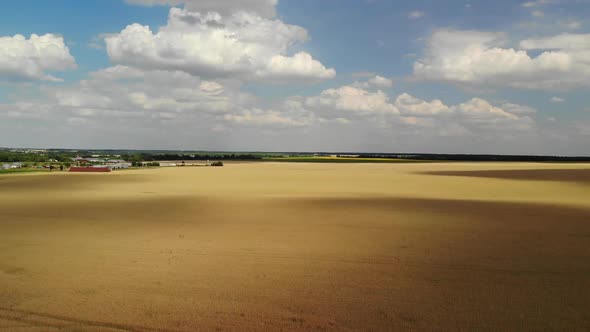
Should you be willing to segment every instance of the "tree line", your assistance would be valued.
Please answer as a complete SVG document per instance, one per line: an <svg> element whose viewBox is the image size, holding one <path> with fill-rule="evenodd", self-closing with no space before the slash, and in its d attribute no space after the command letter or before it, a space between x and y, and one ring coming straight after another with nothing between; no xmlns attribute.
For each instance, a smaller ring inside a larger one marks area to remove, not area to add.
<svg viewBox="0 0 590 332"><path fill-rule="evenodd" d="M218 160L222 161L233 160L243 161L254 160L263 160L263 155L247 154L196 154L192 155L182 154L151 154L141 153L143 154L127 155L121 156L122 159L132 162L135 161L195 161Z"/></svg>
<svg viewBox="0 0 590 332"><path fill-rule="evenodd" d="M523 155L505 155L475 154L394 154L360 154L359 156L363 158L390 158L405 159L429 161L457 161L488 162L590 162L590 157L577 156L545 156Z"/></svg>

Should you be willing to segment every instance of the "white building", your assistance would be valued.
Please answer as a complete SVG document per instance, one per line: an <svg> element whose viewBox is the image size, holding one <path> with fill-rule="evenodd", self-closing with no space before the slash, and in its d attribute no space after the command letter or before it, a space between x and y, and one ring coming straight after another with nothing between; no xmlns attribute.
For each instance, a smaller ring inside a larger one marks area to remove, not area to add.
<svg viewBox="0 0 590 332"><path fill-rule="evenodd" d="M16 163L6 163L1 165L0 169L5 169L3 170L12 169L17 169L22 168L22 163L18 162L14 162Z"/></svg>
<svg viewBox="0 0 590 332"><path fill-rule="evenodd" d="M110 163L106 166L112 169L126 169L130 167L131 167L131 163L124 162L122 163Z"/></svg>
<svg viewBox="0 0 590 332"><path fill-rule="evenodd" d="M106 166L112 169L126 169L130 167L131 167L131 163L128 162L124 160L111 159L106 161Z"/></svg>

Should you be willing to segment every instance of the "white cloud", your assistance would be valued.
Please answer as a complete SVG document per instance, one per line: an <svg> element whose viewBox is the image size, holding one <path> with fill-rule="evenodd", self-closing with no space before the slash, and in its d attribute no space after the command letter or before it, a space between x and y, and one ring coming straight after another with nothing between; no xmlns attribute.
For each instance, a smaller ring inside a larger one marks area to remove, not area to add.
<svg viewBox="0 0 590 332"><path fill-rule="evenodd" d="M506 111L499 107L496 107L492 105L487 101L480 98L474 98L466 102L455 106L454 105L453 110L463 115L471 121L486 121L490 119L507 119L514 120L519 119L517 115Z"/></svg>
<svg viewBox="0 0 590 332"><path fill-rule="evenodd" d="M565 102L565 99L564 99L560 97L555 96L551 98L551 102L556 103L560 103Z"/></svg>
<svg viewBox="0 0 590 332"><path fill-rule="evenodd" d="M380 88L381 89L391 88L393 85L393 80L373 73L356 73L352 77L363 77L362 74L366 75L364 77L370 77L367 81L353 83L352 86L357 88L364 89Z"/></svg>
<svg viewBox="0 0 590 332"><path fill-rule="evenodd" d="M517 104L509 103L503 103L500 107L506 111L506 112L517 115L517 116L528 115L536 114L537 110L531 107Z"/></svg>
<svg viewBox="0 0 590 332"><path fill-rule="evenodd" d="M280 55L276 55L271 58L266 68L260 70L256 72L257 76L262 78L279 79L279 80L283 78L286 80L293 79L330 79L335 77L336 73L334 69L328 69L318 61L313 59L311 55L305 52L299 52L292 56L292 57Z"/></svg>
<svg viewBox="0 0 590 332"><path fill-rule="evenodd" d="M286 24L279 20L269 19L250 13L238 12L229 16L222 16L216 13L203 14L177 8L171 8L167 25L154 34L149 27L136 24L130 25L118 34L106 37L107 52L113 62L145 69L179 70L199 76L212 77L237 77L247 80L281 81L298 80L319 80L333 78L336 74L335 70L327 68L305 51L291 56L287 53L293 45L305 42L308 38L307 31L302 27Z"/></svg>
<svg viewBox="0 0 590 332"><path fill-rule="evenodd" d="M590 52L590 34L576 34L566 33L564 34L542 38L526 39L520 42L520 48L527 50L556 50L575 51Z"/></svg>
<svg viewBox="0 0 590 332"><path fill-rule="evenodd" d="M393 82L391 79L376 75L376 76L370 79L369 79L368 83L373 86L379 88L389 88L393 86Z"/></svg>
<svg viewBox="0 0 590 332"><path fill-rule="evenodd" d="M575 30L579 29L582 27L582 23L580 21L576 20L570 20L563 23L568 29Z"/></svg>
<svg viewBox="0 0 590 332"><path fill-rule="evenodd" d="M137 117L142 118L174 118L178 116L194 116L199 114L205 118L208 114L226 113L249 104L250 100L248 96L218 82L204 80L179 71L145 71L123 66L116 66L90 73L89 78L73 85L56 87L44 87L42 91L47 97L45 104L54 107L57 112L63 112L81 117L86 117L99 119L112 117L121 118Z"/></svg>
<svg viewBox="0 0 590 332"><path fill-rule="evenodd" d="M150 6L157 5L172 5L172 6L184 4L188 10L192 11L205 13L210 12L216 12L224 15L228 15L243 11L252 12L264 17L274 17L276 14L276 6L279 0L126 0L128 3L133 4Z"/></svg>
<svg viewBox="0 0 590 332"><path fill-rule="evenodd" d="M21 35L16 35L12 37L0 37L0 80L31 80L62 81L59 79L47 73L54 71L60 71L76 68L76 63L68 48L64 42L63 37L51 34L46 34L42 36L32 34L29 39Z"/></svg>
<svg viewBox="0 0 590 332"><path fill-rule="evenodd" d="M590 64L588 60L587 35L564 35L552 38L525 40L521 42L522 50L502 47L506 42L505 34L475 31L444 30L434 31L430 38L424 56L414 63L414 77L421 80L444 81L467 85L486 85L534 89L559 90L586 86L590 86ZM553 50L546 50L535 57L530 56L525 50L547 48L552 45Z"/></svg>
<svg viewBox="0 0 590 332"><path fill-rule="evenodd" d="M224 116L224 120L240 125L269 127L300 127L307 126L313 123L314 119L309 114L304 115L300 114L294 116L278 111L255 109L245 110L237 114L227 114Z"/></svg>
<svg viewBox="0 0 590 332"><path fill-rule="evenodd" d="M414 20L422 18L426 15L425 14L423 11L413 11L408 14L408 18Z"/></svg>
<svg viewBox="0 0 590 332"><path fill-rule="evenodd" d="M323 91L319 96L311 97L306 100L306 106L313 110L326 114L332 113L337 114L340 112L348 112L354 114L399 114L397 108L389 102L389 98L383 91L370 92L361 88L353 86L345 86L335 89L328 89Z"/></svg>
<svg viewBox="0 0 590 332"><path fill-rule="evenodd" d="M545 36L554 34L558 32L572 31L581 29L583 26L583 22L573 17L567 17L563 15L563 13L548 10L539 12L537 17L535 19L520 21L522 22L516 22L515 27L518 34L526 36L528 35L533 36ZM530 13L533 17L534 10Z"/></svg>
<svg viewBox="0 0 590 332"><path fill-rule="evenodd" d="M543 18L545 15L543 11L539 10L535 10L531 12L531 15L538 18Z"/></svg>
<svg viewBox="0 0 590 332"><path fill-rule="evenodd" d="M428 123L432 130L444 136L455 135L488 135L498 132L510 132L514 133L531 130L535 121L529 116L536 113L535 109L527 106L509 103L504 103L496 107L488 101L480 98L473 98L466 102L455 105L445 105L441 100L435 99L429 102L404 93L397 97L395 103L403 116L422 119L422 123Z"/></svg>
<svg viewBox="0 0 590 332"><path fill-rule="evenodd" d="M412 96L406 93L403 93L396 98L395 104L398 108L402 114L412 116L429 116L451 112L450 108L442 103L444 102L437 99L428 102Z"/></svg>
<svg viewBox="0 0 590 332"><path fill-rule="evenodd" d="M447 140L489 142L528 135L535 130L534 109L526 106L508 103L493 103L480 98L475 98L456 105L448 105L437 99L427 101L405 93L393 98L383 91L350 86L328 89L315 96L296 96L287 98L282 102L271 105L239 90L231 81L204 80L180 71L144 70L123 66L114 66L91 74L85 79L75 84L43 87L38 101L19 101L9 104L0 104L0 122L14 120L24 124L29 123L36 127L59 128L72 137L100 137L102 143L111 142L112 146L141 147L165 147L170 148L204 146L213 149L223 142L234 142L224 148L255 148L282 147L301 148L302 140L308 142L310 148L321 149L316 144L326 138L345 147L355 138L365 135L374 144L376 138L390 139L403 136L407 143L424 141L423 149L443 146ZM125 140L121 140L120 132L125 132Z"/></svg>
<svg viewBox="0 0 590 332"><path fill-rule="evenodd" d="M514 133L532 131L535 121L530 117L538 111L530 107L506 102L497 105L480 98L474 98L466 102L455 105L446 105L440 100L425 101L407 93L399 94L392 103L389 96L381 91L372 92L353 85L332 89L327 89L317 96L305 98L301 106L317 115L317 120L338 118L348 123L366 121L377 127L389 126L401 130L406 130L417 127L422 128L429 128L432 132L428 135L490 135L501 132L509 132Z"/></svg>
<svg viewBox="0 0 590 332"><path fill-rule="evenodd" d="M560 2L557 0L536 0L534 1L530 1L523 3L523 5L522 6L526 8L536 7L544 5L547 5L556 4Z"/></svg>
<svg viewBox="0 0 590 332"><path fill-rule="evenodd" d="M489 102L480 98L474 98L469 101L452 107L453 111L457 114L461 122L466 126L471 127L474 134L484 134L488 131L501 131L510 132L527 131L531 130L534 123L533 119L527 115L522 115L518 114L519 105L509 104L512 110L502 107L494 106ZM517 109L516 113L513 112Z"/></svg>
<svg viewBox="0 0 590 332"><path fill-rule="evenodd" d="M260 108L260 102L254 96L243 93L230 81L227 85L220 81L204 80L181 71L145 70L119 65L90 73L88 78L76 84L61 86L43 86L41 90L43 98L37 102L18 102L10 104L0 104L0 118L55 120L74 125L91 127L132 126L134 132L144 128L158 128L167 127L173 132L191 126L208 129L235 126L279 128L308 126L315 122L314 115L290 101L274 110Z"/></svg>

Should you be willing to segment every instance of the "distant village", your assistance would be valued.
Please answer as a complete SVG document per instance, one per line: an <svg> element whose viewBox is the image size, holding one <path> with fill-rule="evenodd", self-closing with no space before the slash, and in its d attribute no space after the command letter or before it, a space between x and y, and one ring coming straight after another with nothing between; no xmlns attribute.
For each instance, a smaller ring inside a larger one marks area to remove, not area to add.
<svg viewBox="0 0 590 332"><path fill-rule="evenodd" d="M0 171L7 172L15 172L41 170L52 171L87 172L110 172L114 170L122 170L131 168L148 167L172 167L223 166L223 163L219 161L212 162L208 160L197 163L196 161L162 161L146 160L145 156L135 155L97 154L85 154L81 156L70 153L70 155L66 155L45 150L13 149L4 149L1 156L0 163Z"/></svg>
<svg viewBox="0 0 590 332"><path fill-rule="evenodd" d="M99 167L113 169L126 169L134 166L133 163L120 159L114 159L102 158L98 157L87 158L79 157L71 158L72 162L74 162L76 166L83 167Z"/></svg>
<svg viewBox="0 0 590 332"><path fill-rule="evenodd" d="M133 163L120 159L113 159L96 157L90 158L77 157L71 158L71 162L61 162L54 159L50 159L42 165L31 166L27 163L20 162L4 163L0 165L0 169L7 170L14 170L24 168L33 168L54 170L66 170L75 171L78 169L89 168L104 169L109 171L119 169L127 169L133 166Z"/></svg>

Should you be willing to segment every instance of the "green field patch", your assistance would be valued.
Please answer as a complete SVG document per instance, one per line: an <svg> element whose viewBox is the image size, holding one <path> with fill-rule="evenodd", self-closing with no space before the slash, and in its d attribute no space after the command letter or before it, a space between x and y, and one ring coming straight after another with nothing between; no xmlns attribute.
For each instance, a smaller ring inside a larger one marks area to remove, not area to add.
<svg viewBox="0 0 590 332"><path fill-rule="evenodd" d="M25 168L21 168L19 169L0 169L0 174L5 174L24 173L44 172L49 172L49 170L45 169L39 169Z"/></svg>

